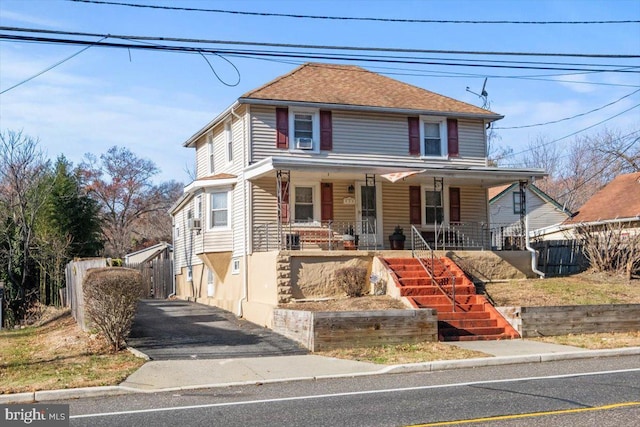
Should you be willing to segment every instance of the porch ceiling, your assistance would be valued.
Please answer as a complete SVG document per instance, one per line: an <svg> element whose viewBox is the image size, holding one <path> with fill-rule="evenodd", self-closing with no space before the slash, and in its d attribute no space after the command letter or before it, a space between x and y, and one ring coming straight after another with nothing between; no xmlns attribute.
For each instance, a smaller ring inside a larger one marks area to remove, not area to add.
<svg viewBox="0 0 640 427"><path fill-rule="evenodd" d="M269 157L246 168L245 175L247 179L252 180L263 177L275 177L276 170L291 170L293 178L300 177L307 179L327 179L364 180L365 174L381 175L390 173L415 171L420 172L401 181L414 184L424 183L435 177L447 179L447 183L451 185L480 185L484 187L491 187L521 180L541 179L547 175L542 169L519 169L472 166L457 166L425 163L415 164L380 160L376 161L343 160L287 157ZM378 179L386 181L383 177Z"/></svg>

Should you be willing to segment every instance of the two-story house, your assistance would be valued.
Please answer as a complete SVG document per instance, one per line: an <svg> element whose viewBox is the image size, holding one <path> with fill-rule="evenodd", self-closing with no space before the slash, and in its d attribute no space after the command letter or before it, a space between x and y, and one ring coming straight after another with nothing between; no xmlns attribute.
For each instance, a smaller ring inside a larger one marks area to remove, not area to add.
<svg viewBox="0 0 640 427"><path fill-rule="evenodd" d="M464 247L489 248L488 230L489 216L487 189L493 186L545 176L542 170L500 168L488 166L486 131L489 124L503 116L354 66L308 63L244 95L185 142L183 146L195 149L197 179L185 187L184 195L173 207L176 294L180 297L193 299L234 311L259 324L269 324L270 313L282 292L290 292L306 271L300 264L289 263L289 256L326 256L336 260L360 255L370 259L379 251L389 248L388 237L399 224L408 234L413 227L434 244L442 243L443 225L465 239Z"/></svg>

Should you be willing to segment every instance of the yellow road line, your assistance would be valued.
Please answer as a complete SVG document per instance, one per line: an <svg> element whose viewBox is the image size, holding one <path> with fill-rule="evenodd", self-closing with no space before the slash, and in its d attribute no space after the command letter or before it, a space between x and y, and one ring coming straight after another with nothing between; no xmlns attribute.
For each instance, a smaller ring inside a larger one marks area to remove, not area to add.
<svg viewBox="0 0 640 427"><path fill-rule="evenodd" d="M412 427L427 427L446 426L473 423L506 420L511 420L530 417L536 417L553 415L566 414L594 411L607 410L624 407L635 406L640 406L640 402L624 402L626 403L621 403L606 405L598 407L581 408L551 411L536 412L532 413L508 415L490 417L471 419L452 421L413 425Z"/></svg>

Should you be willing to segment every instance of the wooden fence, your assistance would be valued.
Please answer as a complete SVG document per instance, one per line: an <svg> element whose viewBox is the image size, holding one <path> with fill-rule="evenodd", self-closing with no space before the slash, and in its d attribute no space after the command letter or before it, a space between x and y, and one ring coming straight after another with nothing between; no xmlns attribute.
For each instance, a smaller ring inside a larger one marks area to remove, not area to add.
<svg viewBox="0 0 640 427"><path fill-rule="evenodd" d="M84 277L89 269L96 268L106 267L106 259L102 258L87 259L69 262L66 267L66 299L70 305L72 315L79 325L84 331L88 331L88 321L85 315L83 288Z"/></svg>
<svg viewBox="0 0 640 427"><path fill-rule="evenodd" d="M156 260L140 263L132 263L126 264L126 267L136 269L141 273L147 296L159 299L166 299L172 293L173 287L173 267L172 260L168 259L154 259Z"/></svg>
<svg viewBox="0 0 640 427"><path fill-rule="evenodd" d="M577 240L551 240L547 241L532 242L531 246L539 252L538 264L538 268L548 276L563 276L578 273L584 271L588 266L588 261L583 254L582 247Z"/></svg>

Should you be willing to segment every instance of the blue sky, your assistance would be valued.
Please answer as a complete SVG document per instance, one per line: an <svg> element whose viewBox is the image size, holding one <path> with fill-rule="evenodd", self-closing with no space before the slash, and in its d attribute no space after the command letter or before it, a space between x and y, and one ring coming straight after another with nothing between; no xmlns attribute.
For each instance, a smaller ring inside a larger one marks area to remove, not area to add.
<svg viewBox="0 0 640 427"><path fill-rule="evenodd" d="M162 171L157 180L190 181L185 169L192 166L194 153L181 144L242 94L296 67L296 61L279 62L228 56L240 72L240 83L233 88L222 84L200 55L92 47L48 72L0 96L0 130L19 130L38 139L51 158L63 154L77 164L85 153L101 154L114 145L125 145L138 155L153 160ZM596 25L474 25L342 21L220 14L78 3L65 0L1 0L0 5L0 26L97 33L282 43L418 49L616 54L640 54L640 24ZM640 89L640 73L594 73L557 76L551 71L350 62L441 94L480 106L483 102L466 88L479 93L486 75L491 110L506 116L495 126L506 127L534 124L575 115L600 107ZM563 21L640 20L640 0L478 1L365 1L295 1L121 0L140 4L315 15L419 19ZM0 41L0 92L79 51L82 47ZM499 144L521 151L535 138L557 139L613 116L640 103L640 91L600 111L552 125L498 131ZM545 58L493 57L502 60L548 61L639 66L639 59ZM607 122L605 126L627 133L640 129L640 107ZM220 58L210 57L211 64L224 82L233 83L238 79L233 68ZM572 143L573 137L557 142L561 149ZM604 124L578 135L599 132ZM454 54L446 59L472 58ZM526 76L545 80L522 79Z"/></svg>

